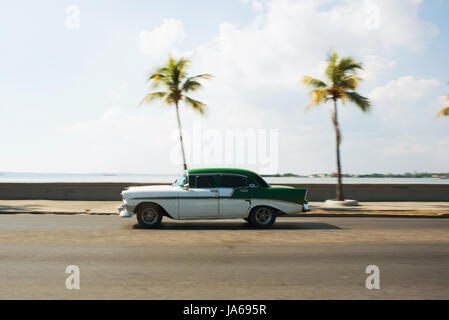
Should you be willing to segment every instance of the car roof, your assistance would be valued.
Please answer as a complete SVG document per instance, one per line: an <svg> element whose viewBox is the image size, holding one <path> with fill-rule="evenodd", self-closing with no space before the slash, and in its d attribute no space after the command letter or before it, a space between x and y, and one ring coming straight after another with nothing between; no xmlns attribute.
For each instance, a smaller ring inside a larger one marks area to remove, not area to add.
<svg viewBox="0 0 449 320"><path fill-rule="evenodd" d="M189 174L210 173L216 173L218 174L223 173L236 174L243 175L249 177L249 178L258 176L259 175L254 172L249 170L233 168L205 168L201 169L193 169L187 170L188 175Z"/></svg>

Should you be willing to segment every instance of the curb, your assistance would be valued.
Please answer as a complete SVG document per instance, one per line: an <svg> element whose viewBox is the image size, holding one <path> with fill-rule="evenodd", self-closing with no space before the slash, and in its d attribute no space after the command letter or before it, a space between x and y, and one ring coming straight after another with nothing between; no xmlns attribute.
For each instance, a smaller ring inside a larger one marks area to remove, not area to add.
<svg viewBox="0 0 449 320"><path fill-rule="evenodd" d="M280 217L369 217L392 218L437 218L442 219L449 218L449 214L431 214L427 215L421 214L399 214L391 213L393 214L372 213L374 214L366 213L315 213L307 214L301 213L303 214L293 214L283 215Z"/></svg>
<svg viewBox="0 0 449 320"><path fill-rule="evenodd" d="M0 211L0 215L6 215L23 214L27 214L44 215L48 214L61 215L117 215L118 217L118 213L108 213L82 212L59 212L39 211L6 211L4 212Z"/></svg>

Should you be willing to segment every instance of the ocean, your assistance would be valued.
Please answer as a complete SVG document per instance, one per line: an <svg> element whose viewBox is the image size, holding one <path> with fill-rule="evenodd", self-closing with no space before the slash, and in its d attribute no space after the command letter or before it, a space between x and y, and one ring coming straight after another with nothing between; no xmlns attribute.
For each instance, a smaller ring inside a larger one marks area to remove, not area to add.
<svg viewBox="0 0 449 320"><path fill-rule="evenodd" d="M99 173L95 174L65 173L24 173L0 172L0 183L3 182L134 182L143 183L147 182L152 183L156 182L169 183L174 182L179 174L119 174ZM449 179L429 178L343 178L344 183L426 183L449 184ZM337 178L326 178L294 177L265 177L264 179L269 183L335 183Z"/></svg>

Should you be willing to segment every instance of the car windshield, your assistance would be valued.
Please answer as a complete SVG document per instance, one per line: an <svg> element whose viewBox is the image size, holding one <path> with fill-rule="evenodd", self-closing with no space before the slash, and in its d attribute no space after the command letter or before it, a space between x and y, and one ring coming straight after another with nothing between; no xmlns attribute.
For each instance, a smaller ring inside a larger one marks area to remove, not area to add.
<svg viewBox="0 0 449 320"><path fill-rule="evenodd" d="M185 185L187 182L187 176L186 174L182 174L173 184L173 186L181 186L181 187Z"/></svg>

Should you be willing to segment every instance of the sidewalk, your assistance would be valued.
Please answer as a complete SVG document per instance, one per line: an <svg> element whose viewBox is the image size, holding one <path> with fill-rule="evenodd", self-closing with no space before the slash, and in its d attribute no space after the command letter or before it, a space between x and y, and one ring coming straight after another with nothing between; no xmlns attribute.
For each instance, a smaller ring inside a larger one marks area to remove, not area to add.
<svg viewBox="0 0 449 320"><path fill-rule="evenodd" d="M304 214L296 214L293 216L304 216L309 214L317 216L369 216L388 217L392 216L403 217L440 217L449 218L449 202L359 202L359 206L335 207L326 207L324 202L311 202L311 212Z"/></svg>
<svg viewBox="0 0 449 320"><path fill-rule="evenodd" d="M361 202L359 206L354 207L334 208L329 208L325 207L323 202L310 202L311 207L311 211L306 213L290 215L288 216L361 216L365 215L396 216L410 216L449 217L449 202ZM36 214L83 214L104 215L117 214L117 206L122 203L119 201L67 201L45 200L0 200L0 214L19 214L23 213Z"/></svg>

